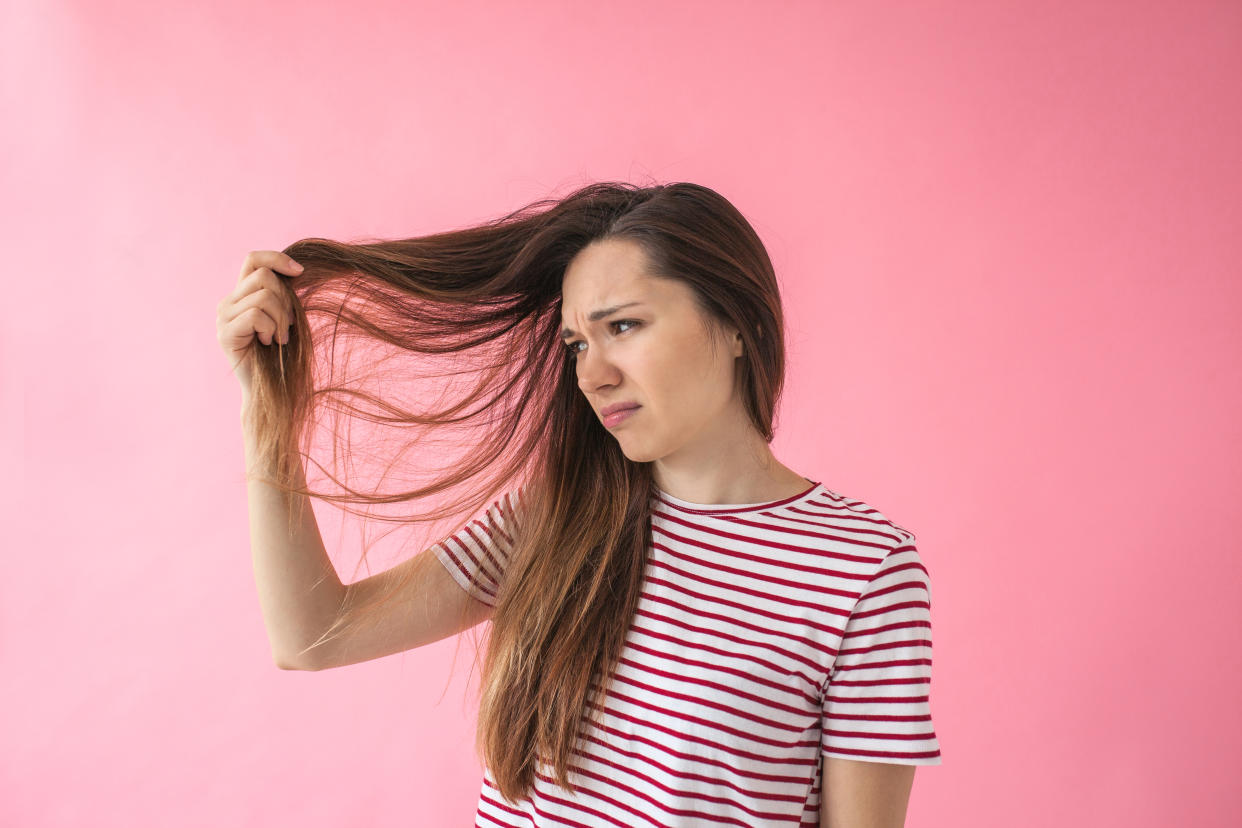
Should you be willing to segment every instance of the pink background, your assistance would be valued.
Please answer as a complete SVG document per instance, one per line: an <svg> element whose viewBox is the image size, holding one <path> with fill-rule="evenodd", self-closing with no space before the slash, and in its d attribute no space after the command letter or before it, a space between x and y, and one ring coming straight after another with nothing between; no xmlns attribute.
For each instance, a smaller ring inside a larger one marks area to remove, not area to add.
<svg viewBox="0 0 1242 828"><path fill-rule="evenodd" d="M215 338L215 312L249 249L278 249L302 236L407 236L467 225L595 179L693 181L718 189L750 218L769 247L785 292L792 359L776 454L807 476L873 504L916 533L933 582L935 661L931 703L944 763L917 773L908 826L1236 826L1241 805L1242 529L1242 272L1242 6L1234 2L622 3L80 3L10 0L0 12L5 263L0 350L4 527L0 824L30 826L397 826L469 824L482 773L470 749L475 713L468 642L453 663L454 641L324 674L283 672L272 664L251 571L237 386ZM343 578L357 559L356 533L318 509Z"/></svg>

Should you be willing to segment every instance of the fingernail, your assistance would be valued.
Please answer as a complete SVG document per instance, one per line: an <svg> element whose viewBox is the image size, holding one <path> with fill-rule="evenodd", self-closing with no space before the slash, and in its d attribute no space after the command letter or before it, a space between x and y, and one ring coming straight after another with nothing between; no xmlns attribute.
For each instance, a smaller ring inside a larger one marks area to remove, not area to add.
<svg viewBox="0 0 1242 828"><path fill-rule="evenodd" d="M294 260L291 265L293 269L300 271L304 269L302 265Z"/></svg>

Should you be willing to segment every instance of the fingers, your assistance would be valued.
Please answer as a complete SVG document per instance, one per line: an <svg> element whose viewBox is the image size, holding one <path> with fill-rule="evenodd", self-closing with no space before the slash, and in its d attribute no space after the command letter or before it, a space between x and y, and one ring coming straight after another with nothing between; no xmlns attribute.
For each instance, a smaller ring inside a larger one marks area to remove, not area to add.
<svg viewBox="0 0 1242 828"><path fill-rule="evenodd" d="M262 308L254 307L249 309L228 325L226 329L229 333L241 337L247 337L253 334L263 345L271 345L276 337L277 331L281 329L275 319Z"/></svg>
<svg viewBox="0 0 1242 828"><path fill-rule="evenodd" d="M298 275L303 270L292 258L278 251L262 250L250 252L246 255L237 285L217 306L217 325L222 343L231 352L247 347L254 337L267 346L276 341L287 343L296 318L292 293L280 277Z"/></svg>
<svg viewBox="0 0 1242 828"><path fill-rule="evenodd" d="M302 266L287 255L278 251L270 250L259 250L257 251L250 251L244 259L238 279L238 285L252 272L262 266L289 276L296 276L303 272Z"/></svg>
<svg viewBox="0 0 1242 828"><path fill-rule="evenodd" d="M255 306L247 309L228 321L218 320L218 339L226 354L237 355L245 352L256 337L263 345L271 345L279 328L277 321L262 308Z"/></svg>
<svg viewBox="0 0 1242 828"><path fill-rule="evenodd" d="M284 291L263 286L244 295L241 299L226 306L221 312L221 318L227 324L253 310L259 310L273 322L273 326L283 332L281 339L287 343L287 332L294 325L295 317L291 302L286 296Z"/></svg>
<svg viewBox="0 0 1242 828"><path fill-rule="evenodd" d="M277 250L249 251L245 258L235 287L217 306L217 336L233 371L245 388L251 384L251 371L244 358L251 350L255 339L268 347L274 342L287 343L296 318L292 292L280 276L295 276L303 273L303 268L289 256Z"/></svg>
<svg viewBox="0 0 1242 828"><path fill-rule="evenodd" d="M272 259L272 253L281 260L272 264L287 270L290 258L274 251L253 251L247 256L243 271L255 264L240 280L225 302L228 306L221 309L222 316L230 319L246 308L252 306L249 302L257 301L267 307L272 316L287 329L292 326L295 318L292 293L270 265L254 263ZM252 299L256 294L259 299Z"/></svg>

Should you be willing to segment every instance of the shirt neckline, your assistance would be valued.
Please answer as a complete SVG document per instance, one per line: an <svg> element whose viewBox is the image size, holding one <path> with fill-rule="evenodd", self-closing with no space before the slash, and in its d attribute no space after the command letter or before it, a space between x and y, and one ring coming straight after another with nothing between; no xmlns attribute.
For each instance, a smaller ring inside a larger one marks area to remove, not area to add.
<svg viewBox="0 0 1242 828"><path fill-rule="evenodd" d="M666 505L678 511L701 514L729 514L775 508L794 505L810 498L821 490L822 482L806 480L811 485L802 492L783 499L760 503L708 504L696 503L672 496L657 487L657 499Z"/></svg>

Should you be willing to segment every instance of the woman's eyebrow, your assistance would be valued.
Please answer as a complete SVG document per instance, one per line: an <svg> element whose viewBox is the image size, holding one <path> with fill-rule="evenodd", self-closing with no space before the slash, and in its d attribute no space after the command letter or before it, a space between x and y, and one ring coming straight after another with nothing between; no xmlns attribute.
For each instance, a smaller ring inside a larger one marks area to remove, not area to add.
<svg viewBox="0 0 1242 828"><path fill-rule="evenodd" d="M627 307L644 304L638 300L592 311L587 318L591 322L596 322L617 311ZM576 332L566 327L561 331L561 338L565 339L576 335Z"/></svg>

